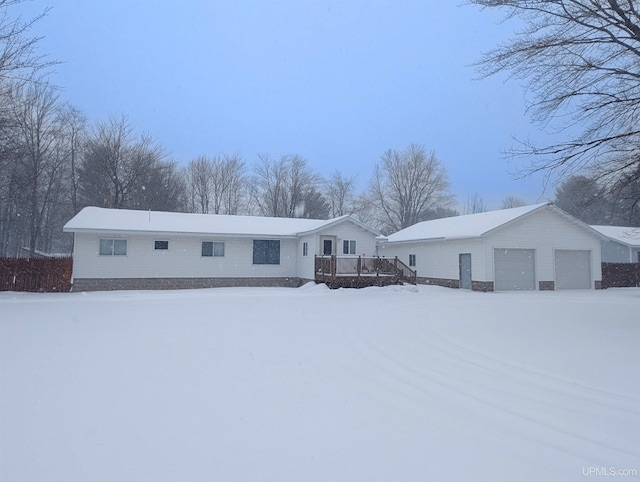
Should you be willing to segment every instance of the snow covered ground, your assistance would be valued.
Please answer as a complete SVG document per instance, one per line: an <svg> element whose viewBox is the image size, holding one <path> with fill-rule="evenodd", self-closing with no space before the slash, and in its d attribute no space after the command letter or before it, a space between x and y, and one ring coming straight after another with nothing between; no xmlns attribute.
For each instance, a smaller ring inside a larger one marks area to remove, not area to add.
<svg viewBox="0 0 640 482"><path fill-rule="evenodd" d="M330 291L323 286L307 285L299 289L224 289L187 291L48 294L0 293L0 481L78 481L385 481L470 480L568 481L605 477L640 479L640 289L562 292L479 293L433 287L396 287Z"/></svg>

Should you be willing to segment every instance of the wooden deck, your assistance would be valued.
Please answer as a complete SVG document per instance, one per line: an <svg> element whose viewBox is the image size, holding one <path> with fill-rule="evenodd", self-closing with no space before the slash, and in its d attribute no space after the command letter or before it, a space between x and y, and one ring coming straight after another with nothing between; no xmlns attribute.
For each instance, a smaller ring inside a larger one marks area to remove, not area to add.
<svg viewBox="0 0 640 482"><path fill-rule="evenodd" d="M416 284L417 273L397 258L393 258L342 256L330 255L332 256L315 256L315 283L324 283L331 288L338 288L342 287L359 288L371 286L386 286L405 282Z"/></svg>

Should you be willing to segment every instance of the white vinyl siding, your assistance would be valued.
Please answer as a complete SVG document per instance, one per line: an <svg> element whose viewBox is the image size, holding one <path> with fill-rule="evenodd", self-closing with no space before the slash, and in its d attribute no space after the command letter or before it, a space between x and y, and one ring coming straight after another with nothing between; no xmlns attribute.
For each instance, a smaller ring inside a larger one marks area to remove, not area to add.
<svg viewBox="0 0 640 482"><path fill-rule="evenodd" d="M378 255L390 258L397 257L407 263L413 254L417 263L414 268L420 278L424 277L451 280L459 280L459 256L463 253L471 253L473 281L488 281L493 279L483 277L486 272L484 262L483 243L482 239L470 239L468 240L436 241L419 241L415 243L404 243L380 244L378 248Z"/></svg>
<svg viewBox="0 0 640 482"><path fill-rule="evenodd" d="M555 286L556 289L590 289L592 284L591 281L591 252L584 250L555 250L555 269L556 273Z"/></svg>
<svg viewBox="0 0 640 482"><path fill-rule="evenodd" d="M280 265L254 265L252 257L252 238L232 237L225 239L225 257L202 257L202 239L195 236L173 236L169 238L171 248L168 252L151 249L154 239L153 235L132 235L127 238L127 256L98 256L98 241L102 236L86 233L76 233L74 267L73 278L147 278L224 277L297 277L297 255L299 248L296 239L281 239Z"/></svg>
<svg viewBox="0 0 640 482"><path fill-rule="evenodd" d="M315 255L322 255L323 244L322 241L325 237L331 237L334 243L334 252L337 252L339 256L343 256L344 241L355 241L356 255L366 256L371 257L376 255L376 239L374 234L347 220L346 221L323 230L305 235L300 238L300 243L308 243L308 247L307 256L304 256L302 249L298 249L298 276L304 279L314 280L314 269Z"/></svg>

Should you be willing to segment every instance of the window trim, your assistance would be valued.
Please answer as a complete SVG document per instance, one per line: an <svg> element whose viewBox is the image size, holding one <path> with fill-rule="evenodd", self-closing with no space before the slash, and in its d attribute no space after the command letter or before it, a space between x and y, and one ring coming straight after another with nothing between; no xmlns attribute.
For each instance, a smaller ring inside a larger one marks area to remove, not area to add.
<svg viewBox="0 0 640 482"><path fill-rule="evenodd" d="M98 238L98 256L127 256L128 252L128 240L121 238ZM108 253L103 251L103 242L110 242L110 252ZM116 244L120 244L122 248L122 243L124 243L124 252L116 253Z"/></svg>
<svg viewBox="0 0 640 482"><path fill-rule="evenodd" d="M302 256L306 257L307 255L308 257L308 242L303 242L302 247Z"/></svg>
<svg viewBox="0 0 640 482"><path fill-rule="evenodd" d="M253 265L259 265L276 266L281 265L281 239L253 239L253 247L252 251L253 257ZM277 246L277 262L271 262L273 257L273 261L275 261L275 256L276 252L270 253L268 249L266 252L266 258L268 259L263 260L257 259L256 243L267 243L266 246L273 246L273 247Z"/></svg>
<svg viewBox="0 0 640 482"><path fill-rule="evenodd" d="M357 254L357 241L352 239L344 239L343 242L343 255L353 255Z"/></svg>
<svg viewBox="0 0 640 482"><path fill-rule="evenodd" d="M154 240L154 251L168 251L169 249L169 240L161 239L157 239L159 240ZM166 243L166 247L158 247L158 243Z"/></svg>
<svg viewBox="0 0 640 482"><path fill-rule="evenodd" d="M207 240L201 242L201 257L212 258L224 258L226 252L225 241L217 241ZM204 248L205 244L211 244L211 254L204 254ZM222 254L216 254L216 245L222 245Z"/></svg>
<svg viewBox="0 0 640 482"><path fill-rule="evenodd" d="M416 265L416 254L409 254L409 267L415 267Z"/></svg>

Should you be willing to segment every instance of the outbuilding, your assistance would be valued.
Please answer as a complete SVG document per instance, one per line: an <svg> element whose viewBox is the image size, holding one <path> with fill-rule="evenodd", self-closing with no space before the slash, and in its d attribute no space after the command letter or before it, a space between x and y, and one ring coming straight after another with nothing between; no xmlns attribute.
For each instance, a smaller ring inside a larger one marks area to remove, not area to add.
<svg viewBox="0 0 640 482"><path fill-rule="evenodd" d="M600 242L605 238L594 229L550 203L534 205L422 222L391 235L377 247L379 255L389 257L396 256L417 271L417 280L421 283L484 291L579 289L601 289L601 265Z"/></svg>
<svg viewBox="0 0 640 482"><path fill-rule="evenodd" d="M611 263L636 263L640 262L639 258L640 248L640 227L604 226L595 225L591 227L607 238L602 241L601 248L601 254L602 262Z"/></svg>
<svg viewBox="0 0 640 482"><path fill-rule="evenodd" d="M73 272L73 291L121 289L193 288L227 286L298 286L315 278L315 255L342 255L375 254L378 232L350 216L326 220L158 212L85 207L64 226L64 231L74 233Z"/></svg>

